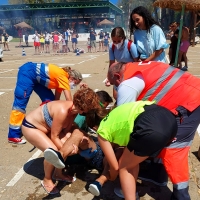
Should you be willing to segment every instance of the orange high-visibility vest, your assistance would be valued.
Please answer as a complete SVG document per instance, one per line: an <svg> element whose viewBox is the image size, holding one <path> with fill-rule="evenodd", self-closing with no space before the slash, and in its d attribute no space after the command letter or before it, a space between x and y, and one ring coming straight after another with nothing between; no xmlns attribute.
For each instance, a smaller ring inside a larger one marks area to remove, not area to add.
<svg viewBox="0 0 200 200"><path fill-rule="evenodd" d="M173 67L161 62L149 61L151 62L142 62L138 63L135 62L126 64L124 74L123 81L131 78L138 74L142 75L145 83L145 87L139 96L137 100L155 100L157 104L163 106L167 108L175 114L177 114L176 108L179 106L184 106L187 110L192 111L197 108L200 104L200 79L188 73Z"/></svg>

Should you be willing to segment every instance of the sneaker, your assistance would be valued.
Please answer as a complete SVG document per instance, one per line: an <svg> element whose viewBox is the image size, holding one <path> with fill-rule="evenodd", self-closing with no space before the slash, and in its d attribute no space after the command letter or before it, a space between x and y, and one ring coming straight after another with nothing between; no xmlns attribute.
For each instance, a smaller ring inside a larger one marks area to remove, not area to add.
<svg viewBox="0 0 200 200"><path fill-rule="evenodd" d="M8 138L8 142L10 143L19 144L25 144L26 142L26 140L19 138Z"/></svg>
<svg viewBox="0 0 200 200"><path fill-rule="evenodd" d="M102 186L101 185L98 181L95 181L89 185L89 187L88 191L95 196L99 196L101 191Z"/></svg>
<svg viewBox="0 0 200 200"><path fill-rule="evenodd" d="M114 192L118 197L123 198L124 198L124 196L121 188L114 188ZM138 194L138 192L136 192L136 200L140 200L140 198Z"/></svg>
<svg viewBox="0 0 200 200"><path fill-rule="evenodd" d="M180 69L183 71L188 71L188 67L184 66L184 67Z"/></svg>

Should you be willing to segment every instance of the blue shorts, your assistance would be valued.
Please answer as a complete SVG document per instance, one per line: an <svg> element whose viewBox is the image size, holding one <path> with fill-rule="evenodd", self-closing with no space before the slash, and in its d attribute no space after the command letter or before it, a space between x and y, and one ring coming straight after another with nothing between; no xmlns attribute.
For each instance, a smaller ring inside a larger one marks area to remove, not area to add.
<svg viewBox="0 0 200 200"><path fill-rule="evenodd" d="M103 162L104 156L103 152L100 147L98 143L99 142L94 142L96 143L97 151L94 157L88 161L88 164L92 167L93 167L98 170L103 170Z"/></svg>
<svg viewBox="0 0 200 200"><path fill-rule="evenodd" d="M108 46L108 40L104 40L104 46Z"/></svg>
<svg viewBox="0 0 200 200"><path fill-rule="evenodd" d="M76 43L78 43L77 38L72 38L72 43L78 44Z"/></svg>

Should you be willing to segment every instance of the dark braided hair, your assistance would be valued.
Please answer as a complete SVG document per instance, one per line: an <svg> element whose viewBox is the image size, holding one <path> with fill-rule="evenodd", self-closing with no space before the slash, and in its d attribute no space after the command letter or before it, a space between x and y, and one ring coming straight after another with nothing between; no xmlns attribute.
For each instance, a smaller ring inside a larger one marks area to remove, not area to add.
<svg viewBox="0 0 200 200"><path fill-rule="evenodd" d="M130 27L130 33L134 33L132 32L136 29L140 29L135 25L135 23L132 18L133 13L134 14L137 14L143 17L145 24L147 32L150 32L150 27L155 24L159 26L160 26L158 22L154 20L154 19L151 15L151 14L145 7L141 6L137 7L134 9L133 10L131 13L130 18L129 29Z"/></svg>

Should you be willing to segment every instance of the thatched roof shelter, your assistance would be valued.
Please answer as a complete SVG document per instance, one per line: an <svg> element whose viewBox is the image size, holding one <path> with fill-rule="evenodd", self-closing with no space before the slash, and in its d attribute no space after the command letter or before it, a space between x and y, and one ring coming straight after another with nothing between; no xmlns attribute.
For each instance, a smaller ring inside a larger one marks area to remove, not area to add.
<svg viewBox="0 0 200 200"><path fill-rule="evenodd" d="M106 19L102 20L102 21L97 24L99 25L114 25L114 23Z"/></svg>
<svg viewBox="0 0 200 200"><path fill-rule="evenodd" d="M33 29L33 27L32 27L25 22L23 22L13 25L17 28L24 28Z"/></svg>
<svg viewBox="0 0 200 200"><path fill-rule="evenodd" d="M185 11L191 11L200 10L200 0L156 0L153 5L157 7L166 8L167 8L177 11L181 11L182 9L182 5L185 5Z"/></svg>

